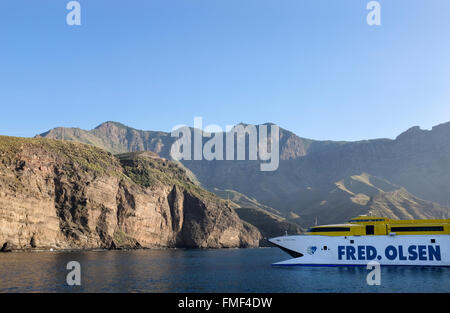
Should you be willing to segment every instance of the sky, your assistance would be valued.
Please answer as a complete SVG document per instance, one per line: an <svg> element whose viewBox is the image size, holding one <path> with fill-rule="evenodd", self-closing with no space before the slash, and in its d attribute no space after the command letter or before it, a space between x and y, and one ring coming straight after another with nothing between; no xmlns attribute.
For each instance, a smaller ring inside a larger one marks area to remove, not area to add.
<svg viewBox="0 0 450 313"><path fill-rule="evenodd" d="M30 137L58 126L91 129L106 121L116 121L138 129L168 131L180 124L193 125L194 117L203 117L203 125L216 124L224 128L241 122L255 124L272 122L302 137L325 140L357 140L377 138L392 138L416 124L425 130L450 120L450 0L379 0L381 7L381 26L369 26L366 21L368 0L81 0L81 26L69 26L66 22L68 0L0 0L0 135Z"/></svg>

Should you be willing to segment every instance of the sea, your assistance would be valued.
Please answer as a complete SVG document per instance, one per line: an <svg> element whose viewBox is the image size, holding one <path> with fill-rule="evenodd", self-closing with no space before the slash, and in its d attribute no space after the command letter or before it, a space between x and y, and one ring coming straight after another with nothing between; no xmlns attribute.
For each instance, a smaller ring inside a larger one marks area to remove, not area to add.
<svg viewBox="0 0 450 313"><path fill-rule="evenodd" d="M275 267L270 264L283 260L290 259L289 255L276 248L259 248L255 249L170 249L119 251L87 251L65 252L64 251L0 253L0 293L51 292L63 293L78 292L101 293L126 293L130 292L147 293L378 293L450 293L450 268L442 267L381 267L378 284L369 285L367 278L372 269L362 267ZM79 285L73 285L74 267L69 266L74 261L78 263Z"/></svg>

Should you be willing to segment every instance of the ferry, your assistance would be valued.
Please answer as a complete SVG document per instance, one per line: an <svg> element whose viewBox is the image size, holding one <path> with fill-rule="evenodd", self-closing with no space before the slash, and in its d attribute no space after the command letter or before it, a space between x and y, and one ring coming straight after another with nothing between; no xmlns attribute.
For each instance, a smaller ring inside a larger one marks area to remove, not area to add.
<svg viewBox="0 0 450 313"><path fill-rule="evenodd" d="M269 239L271 243L288 253L292 259L274 263L273 266L367 266L369 262L376 261L382 266L386 265L439 266L450 266L450 219L406 220L396 220L380 217L363 215L352 219L345 224L324 225L311 227L304 235L281 236Z"/></svg>

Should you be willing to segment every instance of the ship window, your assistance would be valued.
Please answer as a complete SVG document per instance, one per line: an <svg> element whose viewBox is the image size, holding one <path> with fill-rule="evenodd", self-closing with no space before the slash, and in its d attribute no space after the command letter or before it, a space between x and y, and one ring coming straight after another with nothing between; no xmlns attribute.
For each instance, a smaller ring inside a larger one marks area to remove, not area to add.
<svg viewBox="0 0 450 313"><path fill-rule="evenodd" d="M374 225L366 225L366 235L374 235Z"/></svg>
<svg viewBox="0 0 450 313"><path fill-rule="evenodd" d="M341 232L350 231L350 228L348 227L314 227L316 228L311 228L307 231L310 232Z"/></svg>
<svg viewBox="0 0 450 313"><path fill-rule="evenodd" d="M431 243L435 243L435 239L431 239Z"/></svg>
<svg viewBox="0 0 450 313"><path fill-rule="evenodd" d="M327 246L323 246L323 250L327 250Z"/></svg>
<svg viewBox="0 0 450 313"><path fill-rule="evenodd" d="M444 231L444 227L442 226L407 226L405 227L391 227L391 231L394 232L413 232L418 231L416 232L427 231Z"/></svg>
<svg viewBox="0 0 450 313"><path fill-rule="evenodd" d="M354 240L350 240L350 243L353 244L354 242Z"/></svg>

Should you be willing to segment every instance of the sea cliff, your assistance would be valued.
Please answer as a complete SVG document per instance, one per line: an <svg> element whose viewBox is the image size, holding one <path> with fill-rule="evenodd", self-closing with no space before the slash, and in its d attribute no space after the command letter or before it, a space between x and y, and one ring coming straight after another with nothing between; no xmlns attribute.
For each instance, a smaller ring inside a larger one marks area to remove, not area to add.
<svg viewBox="0 0 450 313"><path fill-rule="evenodd" d="M40 249L150 248L155 247L214 248L243 247L257 247L262 236L255 227L241 220L227 201L221 199L197 185L182 166L150 152L130 153L117 156L98 148L89 145L73 142L40 138L35 139L0 136L0 246L3 250Z"/></svg>

